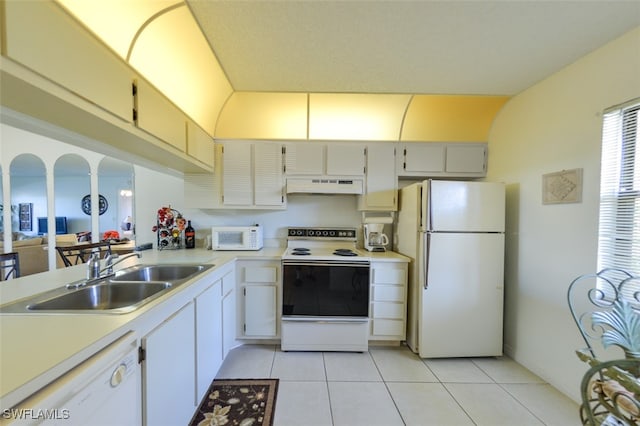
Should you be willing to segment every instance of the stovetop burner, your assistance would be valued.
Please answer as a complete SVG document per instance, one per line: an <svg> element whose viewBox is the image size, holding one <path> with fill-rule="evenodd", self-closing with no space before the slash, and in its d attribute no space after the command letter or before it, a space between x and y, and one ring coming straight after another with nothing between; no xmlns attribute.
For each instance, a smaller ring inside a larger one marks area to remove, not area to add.
<svg viewBox="0 0 640 426"><path fill-rule="evenodd" d="M301 247L300 248L296 248L292 249L291 254L294 255L309 255L311 254L310 249Z"/></svg>
<svg viewBox="0 0 640 426"><path fill-rule="evenodd" d="M336 249L333 253L334 255L343 256L357 256L359 255L350 249Z"/></svg>

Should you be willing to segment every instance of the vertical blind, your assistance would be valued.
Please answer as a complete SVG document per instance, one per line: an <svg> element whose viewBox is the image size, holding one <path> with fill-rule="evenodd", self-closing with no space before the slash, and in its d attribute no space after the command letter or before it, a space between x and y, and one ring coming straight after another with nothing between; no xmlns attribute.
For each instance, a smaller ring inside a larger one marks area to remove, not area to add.
<svg viewBox="0 0 640 426"><path fill-rule="evenodd" d="M638 138L640 131L640 98L606 111L603 120L603 133L601 175L598 253L598 271L607 268L616 268L623 269L635 275L640 275L640 152L637 148Z"/></svg>

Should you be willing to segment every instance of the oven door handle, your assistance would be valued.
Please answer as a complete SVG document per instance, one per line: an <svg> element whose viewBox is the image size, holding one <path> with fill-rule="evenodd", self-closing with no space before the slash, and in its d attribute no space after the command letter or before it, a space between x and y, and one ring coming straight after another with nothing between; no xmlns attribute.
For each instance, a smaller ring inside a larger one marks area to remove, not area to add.
<svg viewBox="0 0 640 426"><path fill-rule="evenodd" d="M316 262L312 261L303 262L305 261L283 261L283 266L345 266L352 267L369 268L371 263L367 262L352 262L344 261L346 262L336 261L327 262L321 261Z"/></svg>
<svg viewBox="0 0 640 426"><path fill-rule="evenodd" d="M284 316L281 318L283 322L295 322L318 323L345 324L361 323L368 322L368 317L344 318L328 318L308 317L308 318L296 316L297 317L288 317Z"/></svg>

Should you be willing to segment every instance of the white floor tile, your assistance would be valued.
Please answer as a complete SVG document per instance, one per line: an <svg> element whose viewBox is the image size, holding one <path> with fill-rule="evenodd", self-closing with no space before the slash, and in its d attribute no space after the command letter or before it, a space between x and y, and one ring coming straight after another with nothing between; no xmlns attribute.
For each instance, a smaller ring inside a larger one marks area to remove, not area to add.
<svg viewBox="0 0 640 426"><path fill-rule="evenodd" d="M400 346L401 347L370 348L370 353L384 381L391 382L437 382L438 380L422 361L419 357L406 347Z"/></svg>
<svg viewBox="0 0 640 426"><path fill-rule="evenodd" d="M276 351L271 377L287 381L326 381L326 377L322 352L286 352Z"/></svg>
<svg viewBox="0 0 640 426"><path fill-rule="evenodd" d="M580 424L577 404L509 358L420 359L406 347L373 347L366 353L316 352L283 352L273 345L245 345L231 351L216 378L280 378L274 425L279 426L297 425L312 426L374 426L378 425L441 426L475 425L480 426L523 425L570 426Z"/></svg>
<svg viewBox="0 0 640 426"><path fill-rule="evenodd" d="M428 359L423 361L427 366L441 382L450 383L493 383L494 381L488 376L469 359L463 358L447 358L445 359Z"/></svg>
<svg viewBox="0 0 640 426"><path fill-rule="evenodd" d="M448 383L444 385L460 405L478 426L508 426L543 425L543 423L532 414L514 398L497 384L466 384Z"/></svg>
<svg viewBox="0 0 640 426"><path fill-rule="evenodd" d="M273 363L275 351L275 347L271 345L244 345L232 350L223 363L221 368L216 376L217 379L224 378L267 378L271 377L271 371Z"/></svg>
<svg viewBox="0 0 640 426"><path fill-rule="evenodd" d="M351 353L329 352L324 354L324 359L327 377L327 381L358 381L362 382L373 381L383 381L369 353Z"/></svg>
<svg viewBox="0 0 640 426"><path fill-rule="evenodd" d="M441 383L387 383L388 388L404 422L408 426L422 426L426 425L449 426L462 426L474 424L468 416Z"/></svg>
<svg viewBox="0 0 640 426"><path fill-rule="evenodd" d="M386 426L403 425L403 422L384 383L367 382L329 382L329 395L332 411L334 426Z"/></svg>
<svg viewBox="0 0 640 426"><path fill-rule="evenodd" d="M473 358L472 361L489 376L498 383L543 383L543 380L511 359L506 357L499 357L497 358Z"/></svg>
<svg viewBox="0 0 640 426"><path fill-rule="evenodd" d="M274 426L332 426L331 412L327 384L326 382L288 382L280 380L279 385L275 409Z"/></svg>
<svg viewBox="0 0 640 426"><path fill-rule="evenodd" d="M548 426L562 426L581 425L579 413L579 405L575 402L548 384L503 384L502 387L524 405Z"/></svg>

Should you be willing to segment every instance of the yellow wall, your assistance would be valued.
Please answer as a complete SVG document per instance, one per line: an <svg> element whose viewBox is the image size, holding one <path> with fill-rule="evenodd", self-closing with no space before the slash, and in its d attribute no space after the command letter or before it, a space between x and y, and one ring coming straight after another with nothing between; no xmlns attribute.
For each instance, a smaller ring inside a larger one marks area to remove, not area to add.
<svg viewBox="0 0 640 426"><path fill-rule="evenodd" d="M234 92L227 101L221 111L216 124L215 137L223 139L307 139L307 121L308 95L304 93L268 93L246 92Z"/></svg>
<svg viewBox="0 0 640 426"><path fill-rule="evenodd" d="M486 141L495 116L509 98L502 96L456 96L434 95L373 94L277 93L246 92L234 92L223 108L217 122L215 137L223 139L359 140L453 142L479 142Z"/></svg>
<svg viewBox="0 0 640 426"><path fill-rule="evenodd" d="M457 96L435 95L417 95L412 98L405 118L400 139L404 141L462 142L480 142L487 141L489 132L495 116L509 98L505 96Z"/></svg>

